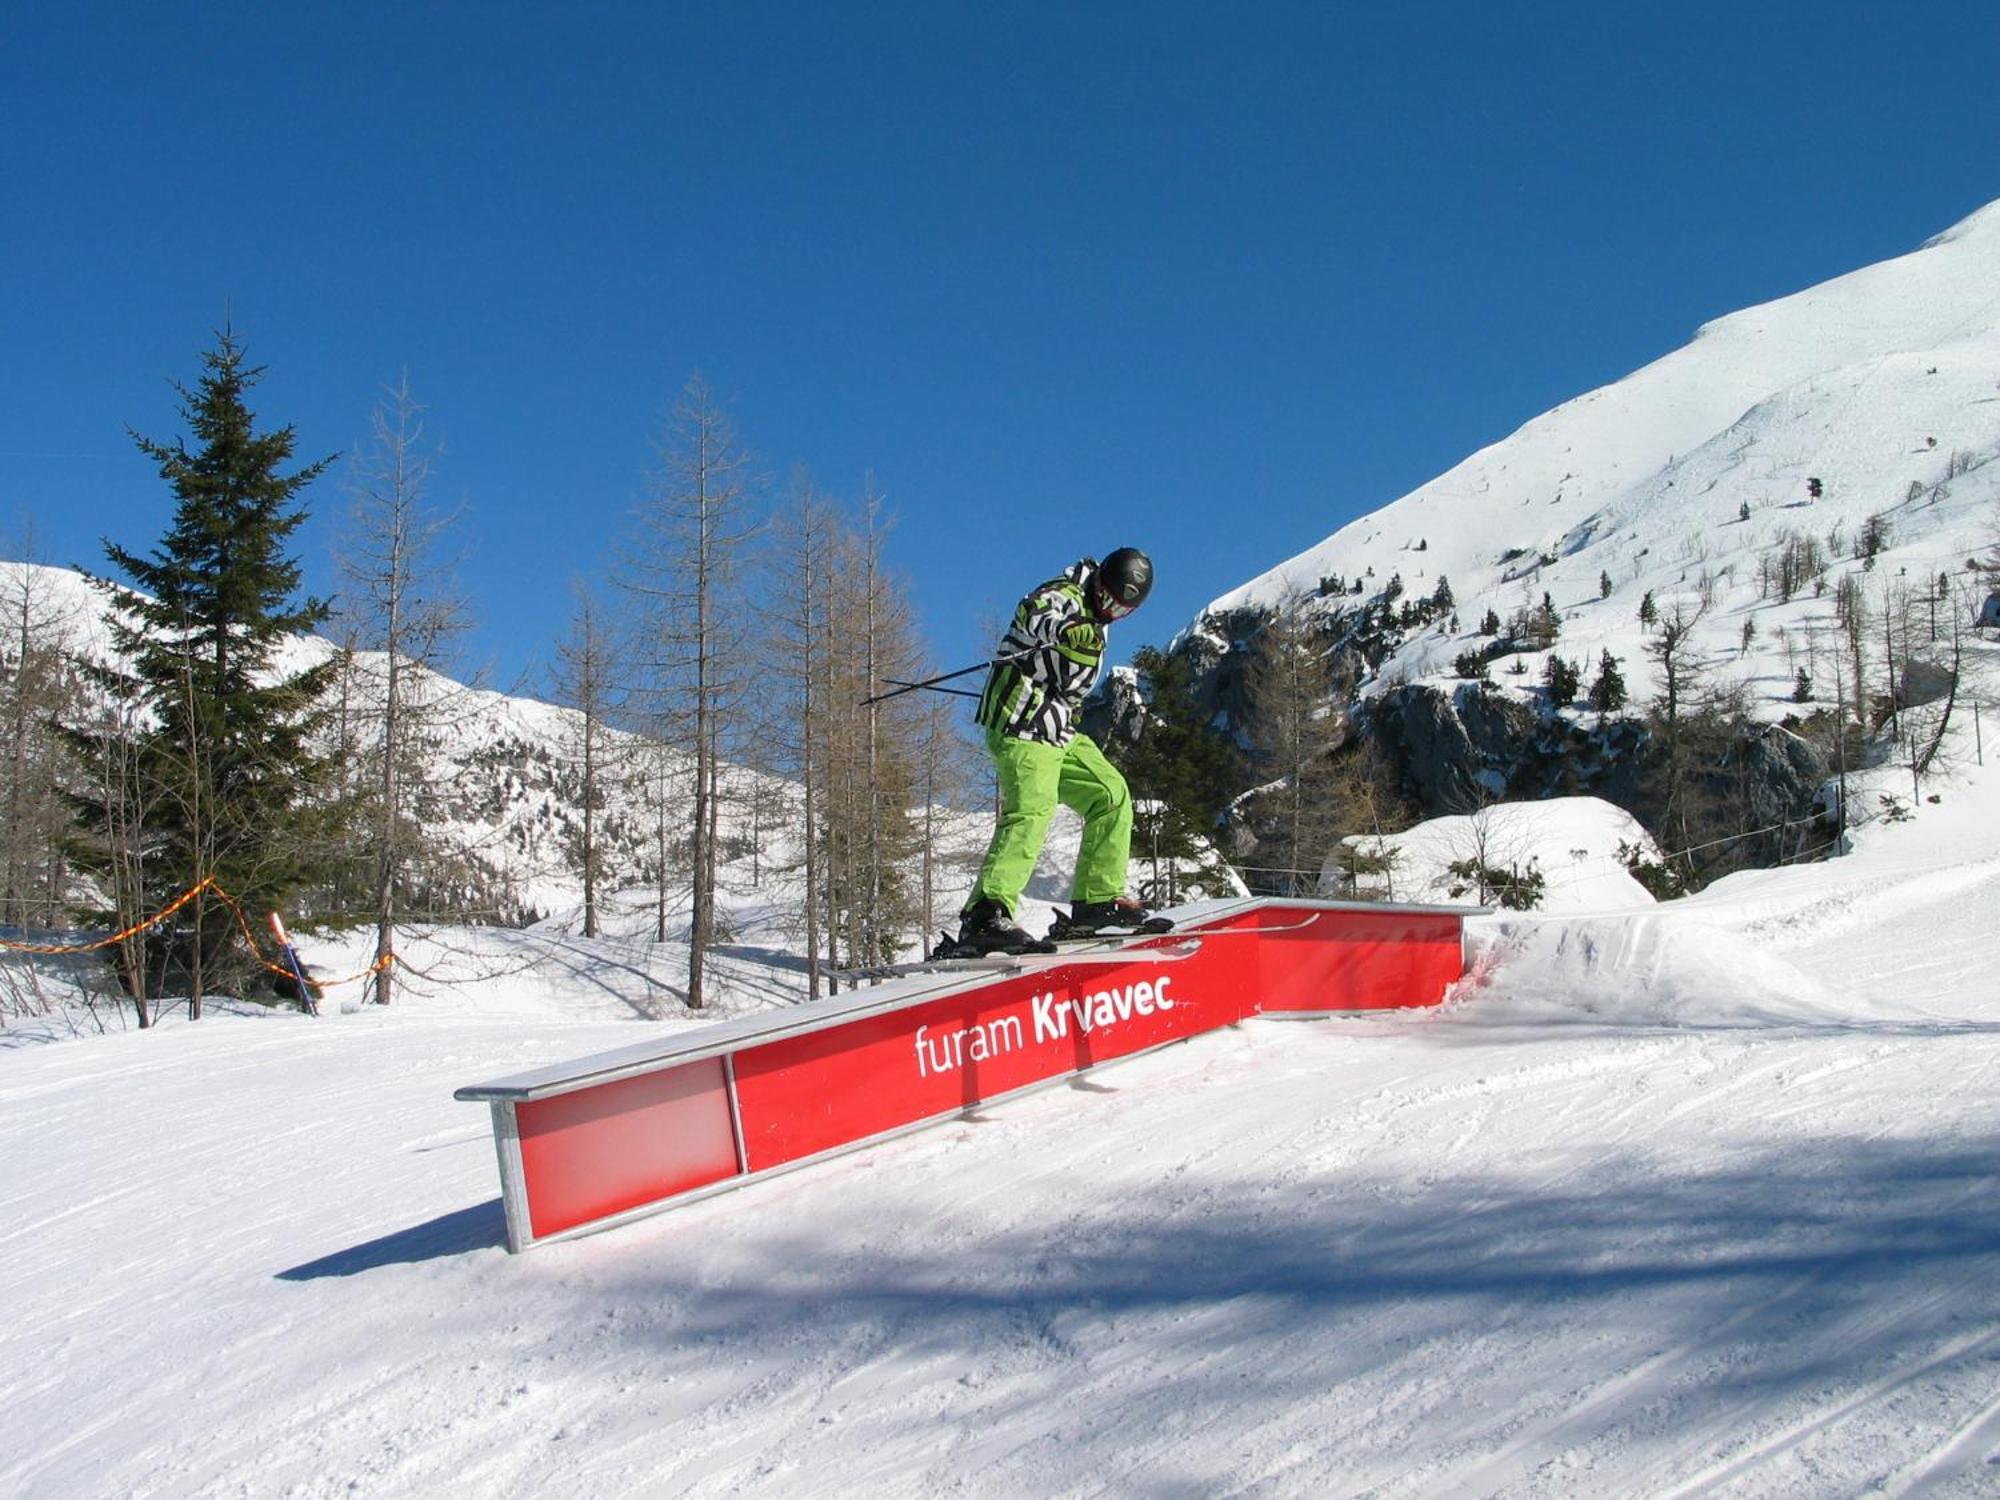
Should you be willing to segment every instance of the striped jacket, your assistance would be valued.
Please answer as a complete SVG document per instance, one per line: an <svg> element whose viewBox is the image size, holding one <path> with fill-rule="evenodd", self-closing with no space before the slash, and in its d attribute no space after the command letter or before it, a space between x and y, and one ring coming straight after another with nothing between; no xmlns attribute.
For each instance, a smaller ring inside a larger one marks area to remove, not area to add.
<svg viewBox="0 0 2000 1500"><path fill-rule="evenodd" d="M1102 665L1106 640L1105 625L1092 618L1086 602L1085 588L1097 565L1088 557L1032 591L1018 605L1010 627L1000 643L977 710L977 723L1012 737L1061 746L1073 738L1075 712L1094 687Z"/></svg>

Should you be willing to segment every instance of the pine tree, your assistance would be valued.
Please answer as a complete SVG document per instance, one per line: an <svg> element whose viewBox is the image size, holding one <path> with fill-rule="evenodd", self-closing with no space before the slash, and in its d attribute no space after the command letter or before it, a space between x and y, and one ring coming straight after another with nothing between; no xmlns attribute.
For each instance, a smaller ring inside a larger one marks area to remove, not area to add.
<svg viewBox="0 0 2000 1500"><path fill-rule="evenodd" d="M1601 714L1609 714L1623 707L1627 700L1627 688L1618 666L1618 660L1606 649L1601 652L1599 672L1589 688L1588 699L1591 708Z"/></svg>
<svg viewBox="0 0 2000 1500"><path fill-rule="evenodd" d="M1887 517L1879 513L1868 517L1856 542L1854 555L1857 560L1871 561L1890 544L1892 527Z"/></svg>
<svg viewBox="0 0 2000 1500"><path fill-rule="evenodd" d="M1232 741L1216 728L1193 694L1192 668L1186 659L1147 645L1134 652L1133 663L1145 688L1146 712L1142 730L1135 742L1109 741L1105 751L1126 777L1137 806L1133 846L1168 861L1200 858L1199 838L1209 836L1242 780L1241 755Z"/></svg>
<svg viewBox="0 0 2000 1500"><path fill-rule="evenodd" d="M1261 650L1246 673L1247 714L1257 772L1274 784L1261 798L1269 832L1259 840L1258 857L1266 879L1259 882L1284 894L1311 893L1328 852L1333 829L1327 820L1326 788L1331 774L1330 755L1342 738L1342 716L1334 710L1335 672L1298 599L1288 600L1265 625Z"/></svg>
<svg viewBox="0 0 2000 1500"><path fill-rule="evenodd" d="M1650 627L1657 623L1658 612L1652 591L1648 590L1644 594L1638 610L1638 618L1642 626Z"/></svg>
<svg viewBox="0 0 2000 1500"><path fill-rule="evenodd" d="M301 570L284 548L306 516L298 497L332 459L283 474L296 444L292 426L258 434L245 398L263 371L246 365L242 346L225 330L195 390L178 387L194 447L133 436L177 497L173 523L158 548L144 557L107 542L106 556L132 583L92 579L117 608L112 640L131 670L94 669L98 688L140 712L123 720L138 742L128 750L149 807L143 875L132 895L150 912L211 877L254 913L275 910L314 875L328 833L316 800L331 766L312 746L337 658L289 676L273 672L274 655L283 638L311 630L328 615L321 600L298 597ZM220 966L236 938L235 919L203 896L178 921L144 939L141 962L150 974L186 975L192 1016L199 1016L205 987L240 975ZM76 804L86 830L102 835L123 822L127 809L87 793ZM100 763L105 747L74 738L86 767Z"/></svg>
<svg viewBox="0 0 2000 1500"><path fill-rule="evenodd" d="M1577 667L1556 654L1551 653L1546 662L1544 675L1553 707L1563 707L1573 701L1579 688L1580 674Z"/></svg>
<svg viewBox="0 0 2000 1500"><path fill-rule="evenodd" d="M1545 649L1555 641L1560 634L1561 618L1553 603L1550 595L1545 592L1539 605L1530 614L1527 631L1528 639L1540 649Z"/></svg>

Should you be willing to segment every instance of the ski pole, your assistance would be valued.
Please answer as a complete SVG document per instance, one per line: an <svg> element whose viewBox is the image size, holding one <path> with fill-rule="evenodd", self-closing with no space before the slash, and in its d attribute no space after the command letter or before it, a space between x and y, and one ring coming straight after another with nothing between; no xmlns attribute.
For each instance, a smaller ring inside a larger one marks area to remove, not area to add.
<svg viewBox="0 0 2000 1500"><path fill-rule="evenodd" d="M915 683L899 683L893 690L872 695L861 700L862 705L869 705L898 696L908 692L931 687L987 668L991 663L982 662Z"/></svg>
<svg viewBox="0 0 2000 1500"><path fill-rule="evenodd" d="M862 707L898 696L911 691L927 688L986 669L994 665L1015 661L1032 654L1032 650L1023 650L913 683L898 683L891 691L879 693L860 700ZM968 692L965 696L980 696Z"/></svg>
<svg viewBox="0 0 2000 1500"><path fill-rule="evenodd" d="M933 684L912 683L897 679L881 679L888 684L907 690L914 690L925 687L932 691L947 695L977 698L982 694L971 690L938 686ZM876 700L863 700L867 702Z"/></svg>

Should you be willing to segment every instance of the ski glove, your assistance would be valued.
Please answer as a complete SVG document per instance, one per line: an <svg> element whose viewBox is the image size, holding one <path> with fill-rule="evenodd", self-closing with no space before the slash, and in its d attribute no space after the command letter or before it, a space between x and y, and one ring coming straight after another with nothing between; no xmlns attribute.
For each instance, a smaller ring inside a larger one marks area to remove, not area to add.
<svg viewBox="0 0 2000 1500"><path fill-rule="evenodd" d="M1080 654L1094 656L1102 653L1105 643L1104 633L1101 627L1089 621L1077 621L1066 626L1060 636L1060 644L1066 650Z"/></svg>

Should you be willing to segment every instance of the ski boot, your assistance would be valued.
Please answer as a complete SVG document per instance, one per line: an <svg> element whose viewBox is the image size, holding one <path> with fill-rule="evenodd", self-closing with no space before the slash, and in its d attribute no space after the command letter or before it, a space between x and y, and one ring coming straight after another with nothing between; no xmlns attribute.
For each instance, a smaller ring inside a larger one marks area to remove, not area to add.
<svg viewBox="0 0 2000 1500"><path fill-rule="evenodd" d="M1046 940L1037 938L1013 921L1005 907L997 900L983 899L962 912L958 934L955 939L948 937L931 954L932 959L945 958L981 957L993 954L1016 954L1052 951L1053 945Z"/></svg>
<svg viewBox="0 0 2000 1500"><path fill-rule="evenodd" d="M1111 901L1089 902L1072 902L1068 916L1058 913L1048 936L1053 942L1098 936L1120 936L1162 933L1172 930L1172 919L1154 915L1138 902L1128 897L1121 897Z"/></svg>

